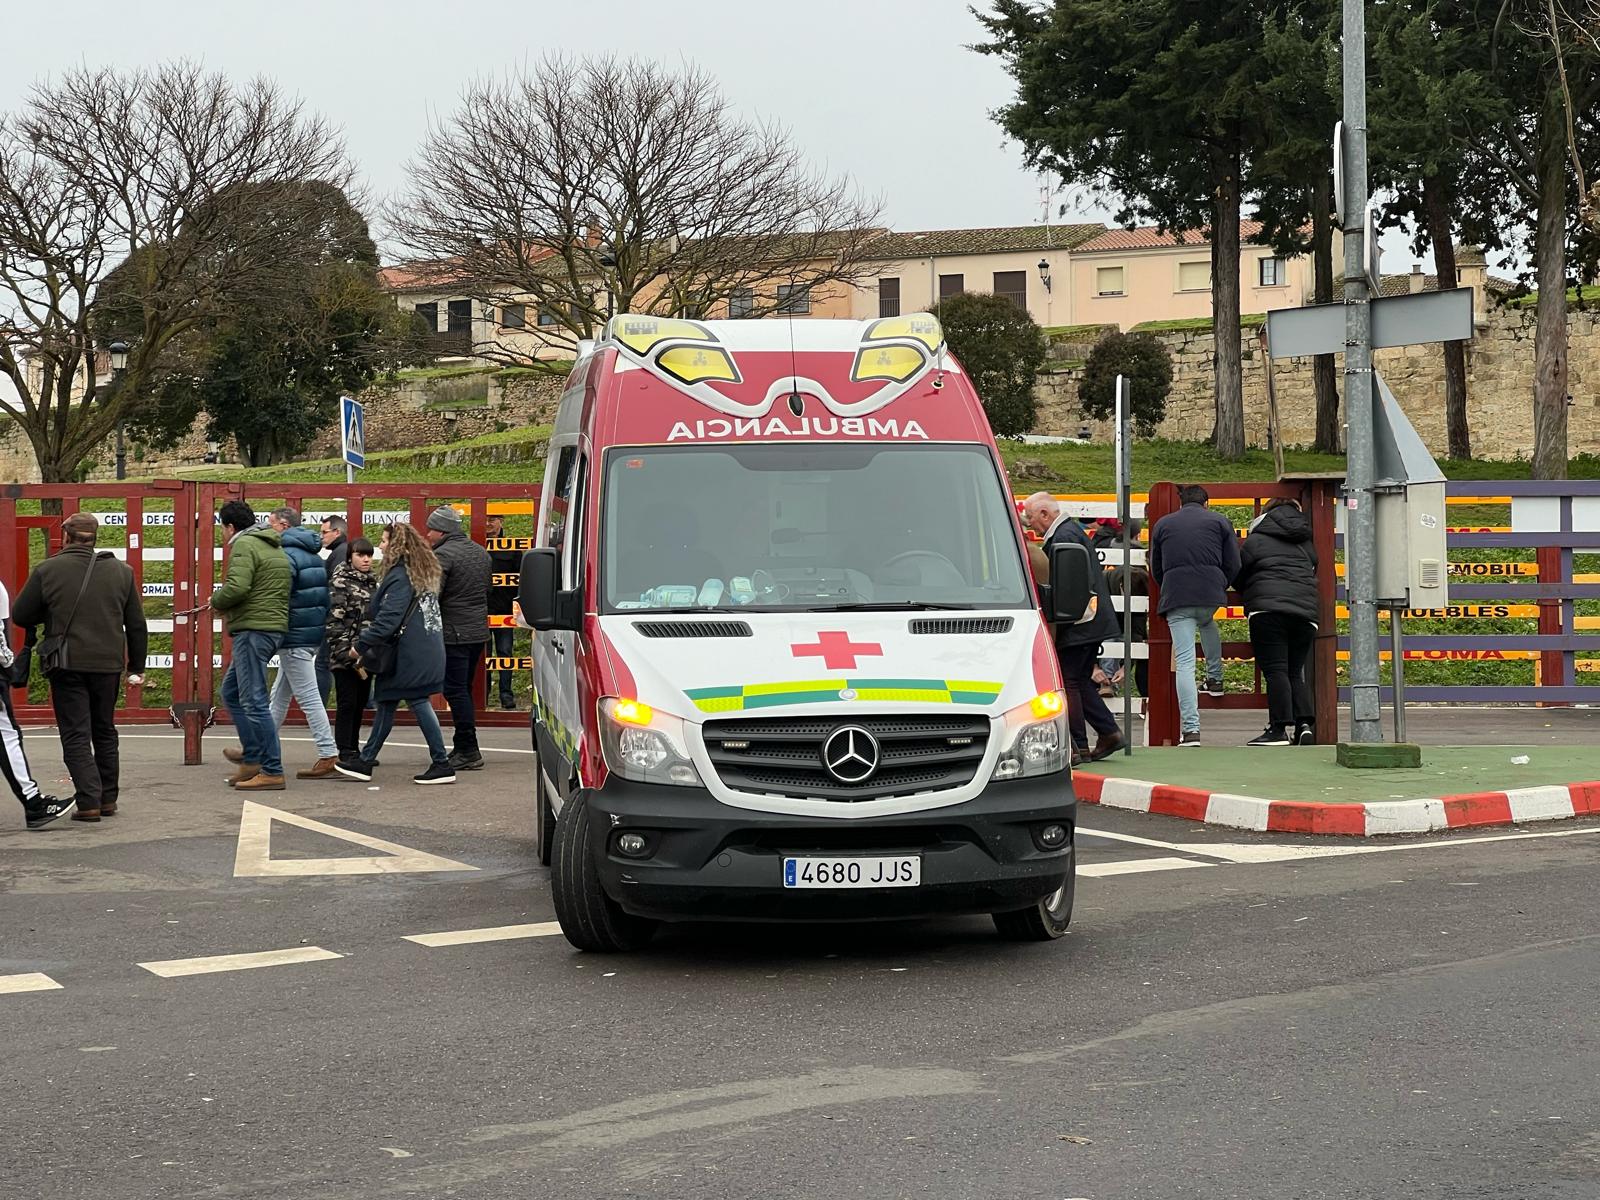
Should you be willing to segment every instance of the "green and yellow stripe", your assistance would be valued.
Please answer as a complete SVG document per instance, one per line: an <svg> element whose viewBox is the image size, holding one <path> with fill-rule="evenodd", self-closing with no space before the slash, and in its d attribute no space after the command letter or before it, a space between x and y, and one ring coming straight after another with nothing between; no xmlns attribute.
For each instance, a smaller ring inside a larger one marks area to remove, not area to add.
<svg viewBox="0 0 1600 1200"><path fill-rule="evenodd" d="M709 713L729 712L788 705L841 702L843 691L851 691L855 702L890 702L946 704L989 705L997 699L1002 687L1000 682L986 681L895 678L836 678L686 689L686 694L700 710Z"/></svg>

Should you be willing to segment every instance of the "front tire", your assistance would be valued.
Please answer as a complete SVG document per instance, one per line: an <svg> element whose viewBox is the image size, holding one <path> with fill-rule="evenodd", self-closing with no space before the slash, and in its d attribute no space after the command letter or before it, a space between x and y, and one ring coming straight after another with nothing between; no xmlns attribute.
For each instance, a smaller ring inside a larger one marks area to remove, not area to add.
<svg viewBox="0 0 1600 1200"><path fill-rule="evenodd" d="M551 882L556 917L567 940L578 949L598 953L629 952L644 947L655 933L657 922L625 913L604 891L594 859L593 836L588 805L576 795L566 803L555 828Z"/></svg>
<svg viewBox="0 0 1600 1200"><path fill-rule="evenodd" d="M1068 868L1065 880L1058 890L1028 908L992 914L997 931L1002 939L1010 941L1047 941L1059 939L1067 932L1071 919L1075 895L1075 841L1068 854Z"/></svg>

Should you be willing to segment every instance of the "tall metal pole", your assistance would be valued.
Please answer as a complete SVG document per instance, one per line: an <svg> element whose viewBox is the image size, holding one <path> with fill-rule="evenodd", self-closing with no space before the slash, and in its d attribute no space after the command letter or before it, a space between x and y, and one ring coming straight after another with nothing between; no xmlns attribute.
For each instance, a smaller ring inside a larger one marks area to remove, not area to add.
<svg viewBox="0 0 1600 1200"><path fill-rule="evenodd" d="M1343 111L1346 147L1344 216L1346 335L1343 396L1347 423L1347 489L1346 556L1350 615L1352 704L1351 739L1358 744L1382 742L1376 573L1376 544L1374 414L1370 331L1370 297L1366 274L1365 216L1368 204L1364 0L1343 0Z"/></svg>
<svg viewBox="0 0 1600 1200"><path fill-rule="evenodd" d="M1132 650L1132 584L1131 565L1132 545L1131 522L1131 410L1127 377L1119 374L1116 379L1116 422L1115 457L1116 497L1122 536L1121 588L1123 600L1123 642L1121 690L1123 701L1124 756L1132 756L1133 750L1132 693L1136 674Z"/></svg>

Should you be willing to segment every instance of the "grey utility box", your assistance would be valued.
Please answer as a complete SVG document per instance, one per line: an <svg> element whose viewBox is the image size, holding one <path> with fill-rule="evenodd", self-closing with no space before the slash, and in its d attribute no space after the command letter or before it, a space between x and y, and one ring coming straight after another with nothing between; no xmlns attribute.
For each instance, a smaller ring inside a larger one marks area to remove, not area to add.
<svg viewBox="0 0 1600 1200"><path fill-rule="evenodd" d="M1377 495L1377 600L1381 605L1414 609L1437 609L1448 605L1445 500L1445 486L1442 481L1435 483L1412 483Z"/></svg>
<svg viewBox="0 0 1600 1200"><path fill-rule="evenodd" d="M1377 600L1380 605L1416 609L1444 608L1448 603L1448 577L1445 478L1386 385L1374 374L1377 542Z"/></svg>

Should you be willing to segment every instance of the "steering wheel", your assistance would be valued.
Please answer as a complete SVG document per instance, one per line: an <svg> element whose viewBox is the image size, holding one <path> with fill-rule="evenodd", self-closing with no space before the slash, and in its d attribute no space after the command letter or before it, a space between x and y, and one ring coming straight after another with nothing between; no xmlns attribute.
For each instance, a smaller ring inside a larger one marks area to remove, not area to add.
<svg viewBox="0 0 1600 1200"><path fill-rule="evenodd" d="M912 560L921 559L931 560L948 568L951 577L963 584L967 581L953 561L941 553L929 550L916 549L903 552L894 556L881 565L878 572L887 573L898 564Z"/></svg>

